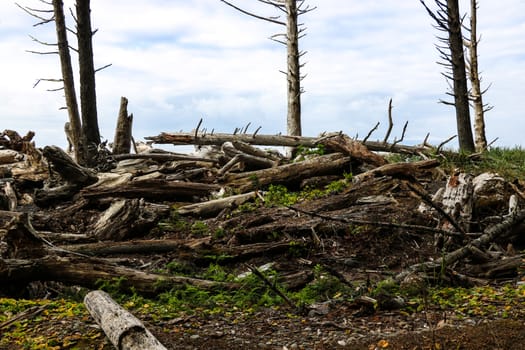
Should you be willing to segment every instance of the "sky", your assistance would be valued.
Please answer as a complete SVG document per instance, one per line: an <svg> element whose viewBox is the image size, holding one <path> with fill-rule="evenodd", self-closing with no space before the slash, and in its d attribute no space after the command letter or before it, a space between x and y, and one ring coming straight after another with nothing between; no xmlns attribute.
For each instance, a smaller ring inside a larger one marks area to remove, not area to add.
<svg viewBox="0 0 525 350"><path fill-rule="evenodd" d="M121 96L129 98L128 111L134 115L133 134L136 140L166 132L192 131L203 118L201 129L230 133L249 124L248 133L261 126L260 134L286 133L286 78L280 71L286 69L286 47L268 39L271 35L283 32L284 27L245 16L217 0L91 0L92 24L98 31L94 37L95 67L112 65L96 74L97 100L100 130L103 138L112 142ZM441 73L435 37L437 33L419 0L306 0L309 5L317 8L301 17L308 34L300 41L300 48L305 51L303 72L302 123L304 136L316 136L323 132L341 131L353 137L363 138L380 121L380 125L369 140L383 140L388 126L388 100L393 98L394 127L391 138L399 138L404 124L409 121L403 144L420 144L430 132L429 142L436 145L457 133L454 108L437 102L447 98L448 85ZM53 24L33 26L38 21L22 11L10 0L0 0L0 130L13 129L22 134L33 129L37 146L53 145L66 146L63 124L68 120L62 91L47 91L61 86L57 83L43 82L33 87L38 78L60 79L58 55L33 55L26 50L48 51L54 48L40 46L30 36L47 43L57 42ZM525 97L525 0L479 1L478 31L481 35L479 63L482 74L482 88L491 85L483 99L495 108L485 115L487 141L498 140L492 145L503 147L525 146L525 109L521 104ZM264 16L278 15L274 8L254 0L236 0L236 4ZM18 0L19 5L46 9L39 0ZM66 9L73 8L73 0L64 0ZM72 18L67 18L70 27L74 26ZM70 44L75 47L75 39L70 37ZM434 0L425 0L431 7ZM449 147L457 147L456 140Z"/></svg>

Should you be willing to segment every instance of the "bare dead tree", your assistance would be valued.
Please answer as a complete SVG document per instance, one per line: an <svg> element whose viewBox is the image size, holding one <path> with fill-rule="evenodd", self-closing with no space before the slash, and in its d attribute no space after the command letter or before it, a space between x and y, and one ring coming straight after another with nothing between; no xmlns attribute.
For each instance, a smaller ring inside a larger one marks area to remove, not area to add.
<svg viewBox="0 0 525 350"><path fill-rule="evenodd" d="M81 124L75 88L74 77L70 54L62 0L53 0L52 3L41 1L40 2L47 6L51 5L51 9L40 9L24 7L18 4L16 5L30 15L40 20L34 26L55 22L57 41L55 44L46 43L32 37L32 40L42 45L47 46L57 47L57 51L49 51L45 52L35 51L28 52L39 54L59 54L62 75L62 79L44 79L48 81L63 82L63 87L57 90L64 90L66 104L68 113L69 121L66 125L68 142L71 142L75 153L75 157L78 162L82 164L83 156L80 135L81 137ZM35 85L36 86L43 79L39 79ZM46 15L51 15L51 17L43 17Z"/></svg>
<svg viewBox="0 0 525 350"><path fill-rule="evenodd" d="M30 52L40 54L58 54L60 58L62 79L39 79L35 86L42 80L53 82L62 82L64 87L50 91L64 90L69 119L65 127L66 136L74 150L76 160L79 164L93 166L97 153L97 148L100 143L100 137L96 105L95 72L102 69L95 70L93 62L92 36L94 32L91 28L90 0L76 0L76 16L78 49L73 49L79 56L80 94L80 113L75 89L74 76L71 60L70 47L67 36L68 32L74 32L67 27L64 12L63 0L54 0L50 1L39 0L43 5L53 7L49 9L37 9L16 5L23 10L40 21L33 26L41 25L54 22L56 30L57 42L53 44L42 42L35 38L31 39L40 44L47 46L57 47L57 50L45 52L31 51ZM53 14L48 18L43 16Z"/></svg>
<svg viewBox="0 0 525 350"><path fill-rule="evenodd" d="M474 144L470 117L469 100L466 71L466 67L463 46L462 23L463 18L460 16L458 0L435 0L438 9L434 11L425 4L424 0L420 0L430 16L435 22L435 27L440 31L446 34L444 38L438 36L438 40L445 45L435 45L443 62L439 62L447 69L443 74L448 81L452 81L452 91L446 93L454 98L454 102L441 101L442 103L455 106L459 146L461 150L468 152L474 152L475 148Z"/></svg>
<svg viewBox="0 0 525 350"><path fill-rule="evenodd" d="M301 136L302 132L301 123L301 93L304 92L301 86L301 80L305 77L300 74L301 68L305 65L300 63L300 59L306 52L299 50L299 39L305 36L305 27L297 21L300 16L315 9L314 7L305 6L305 0L256 0L262 3L272 6L286 15L286 21L281 21L280 16L274 17L258 15L252 12L243 9L226 0L219 0L222 2L244 14L279 25L286 26L286 33L282 33L271 36L271 39L287 46L287 71L282 73L287 74L287 134L293 136Z"/></svg>
<svg viewBox="0 0 525 350"><path fill-rule="evenodd" d="M482 91L481 88L481 79L478 66L478 45L480 40L477 34L477 12L478 6L476 0L471 0L470 28L466 28L470 33L470 39L465 39L464 43L469 53L467 61L467 72L471 83L470 98L472 102L474 113L474 126L475 146L477 152L482 152L488 147L486 138L484 113L493 108L483 102L483 95L486 90Z"/></svg>
<svg viewBox="0 0 525 350"><path fill-rule="evenodd" d="M82 134L85 139L86 150L86 161L87 165L92 166L96 164L97 153L98 147L101 142L98 123L96 96L95 71L93 57L92 37L93 33L91 25L91 19L90 0L76 0L76 12L77 34L80 83L80 93L82 124Z"/></svg>

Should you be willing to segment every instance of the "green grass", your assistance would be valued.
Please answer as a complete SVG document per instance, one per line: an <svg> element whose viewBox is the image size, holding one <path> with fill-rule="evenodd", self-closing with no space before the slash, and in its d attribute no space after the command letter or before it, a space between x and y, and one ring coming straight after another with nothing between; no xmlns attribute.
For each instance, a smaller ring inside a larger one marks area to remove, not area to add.
<svg viewBox="0 0 525 350"><path fill-rule="evenodd" d="M525 150L519 146L513 148L499 147L492 148L480 154L468 154L460 152L445 151L441 154L432 156L441 161L441 167L449 172L459 168L463 171L471 173L475 175L486 172L494 172L499 174L508 180L515 180L513 179L525 180ZM411 162L423 160L421 156L408 156L400 154L390 154L385 157L390 163L399 162Z"/></svg>
<svg viewBox="0 0 525 350"><path fill-rule="evenodd" d="M451 170L458 168L465 172L469 172L475 175L486 172L492 172L497 173L508 180L512 180L516 179L521 180L525 180L525 150L519 147L513 148L492 148L480 154L470 155L462 153L446 153L446 157L438 157L442 162L442 167L446 169Z"/></svg>

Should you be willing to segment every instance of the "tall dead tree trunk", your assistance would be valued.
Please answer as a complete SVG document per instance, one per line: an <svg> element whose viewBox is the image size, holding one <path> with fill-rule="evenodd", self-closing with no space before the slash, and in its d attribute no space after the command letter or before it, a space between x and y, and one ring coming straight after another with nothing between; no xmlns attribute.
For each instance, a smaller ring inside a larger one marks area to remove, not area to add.
<svg viewBox="0 0 525 350"><path fill-rule="evenodd" d="M481 152L487 148L487 143L485 131L485 127L484 112L492 108L484 105L482 96L483 92L481 89L481 79L479 75L478 62L478 51L477 49L479 41L477 34L477 10L478 8L476 0L471 0L470 34L470 40L465 44L469 52L468 70L471 87L470 97L473 103L474 115L474 125L475 145L476 151Z"/></svg>
<svg viewBox="0 0 525 350"><path fill-rule="evenodd" d="M301 88L300 63L298 19L298 12L296 4L296 0L286 0L285 4L287 16L287 62L288 66L287 75L288 88L287 97L287 134L293 136L302 136L301 119Z"/></svg>
<svg viewBox="0 0 525 350"><path fill-rule="evenodd" d="M82 122L82 134L85 139L86 145L86 157L87 165L94 165L97 153L97 149L100 143L100 136L98 123L96 99L95 74L93 56L91 19L90 0L77 0L76 4L77 26L78 51L79 57L80 91Z"/></svg>
<svg viewBox="0 0 525 350"><path fill-rule="evenodd" d="M463 38L461 28L461 17L459 11L459 5L458 0L447 0L447 7L449 35L450 56L452 65L453 79L454 101L456 109L456 114L458 137L460 149L469 152L475 152L471 125L467 82L465 60L463 46Z"/></svg>
<svg viewBox="0 0 525 350"><path fill-rule="evenodd" d="M66 104L69 117L69 125L68 129L75 155L76 161L82 164L84 159L83 154L83 149L81 139L81 124L74 83L74 79L67 37L67 32L62 0L53 0L53 10L54 14L57 38L58 51L60 59Z"/></svg>
<svg viewBox="0 0 525 350"><path fill-rule="evenodd" d="M446 104L455 106L458 137L460 150L468 152L474 152L475 150L470 117L469 100L466 71L465 57L463 48L462 23L462 17L460 16L458 0L446 0L446 2L439 0L435 0L438 10L434 12L425 4L424 0L419 0L423 5L429 14L435 21L439 30L446 33L447 37L438 39L446 45L444 46L436 46L440 54L440 58L444 60L444 65L449 71L443 74L448 80L452 80L452 92L447 94L454 96L454 102L440 101Z"/></svg>
<svg viewBox="0 0 525 350"><path fill-rule="evenodd" d="M266 17L258 15L242 9L225 0L220 1L245 14L262 20L281 25L286 26L286 33L277 34L272 36L271 39L287 46L287 70L285 73L287 76L287 133L291 136L301 136L302 132L301 123L301 95L302 91L301 84L302 77L300 71L304 64L300 64L300 59L304 52L299 51L299 39L304 36L304 28L301 28L302 24L298 23L299 16L316 9L308 6L304 6L304 0L298 2L297 0L258 0L264 3L275 7L280 11L286 13L286 22L278 20L279 17Z"/></svg>

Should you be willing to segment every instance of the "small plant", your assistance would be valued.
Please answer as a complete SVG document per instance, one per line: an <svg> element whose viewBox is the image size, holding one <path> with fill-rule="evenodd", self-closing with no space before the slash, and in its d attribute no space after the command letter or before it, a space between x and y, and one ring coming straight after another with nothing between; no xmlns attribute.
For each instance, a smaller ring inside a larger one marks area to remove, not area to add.
<svg viewBox="0 0 525 350"><path fill-rule="evenodd" d="M178 275L189 275L193 273L194 272L192 267L191 267L186 264L184 264L175 260L169 262L166 266L167 271L171 274Z"/></svg>
<svg viewBox="0 0 525 350"><path fill-rule="evenodd" d="M345 294L350 293L349 287L341 283L342 282L333 276L326 273L321 265L318 264L313 267L314 280L303 289L293 294L292 298L302 305L308 305L317 302L329 300L333 299L339 296L340 297Z"/></svg>
<svg viewBox="0 0 525 350"><path fill-rule="evenodd" d="M281 185L270 185L267 192L265 196L265 202L267 206L275 206L277 205L290 206L297 203L299 199L297 193L289 192L285 186Z"/></svg>
<svg viewBox="0 0 525 350"><path fill-rule="evenodd" d="M330 194L336 194L341 192L347 187L347 183L346 180L338 180L330 183L325 187L327 192Z"/></svg>
<svg viewBox="0 0 525 350"><path fill-rule="evenodd" d="M366 231L366 226L361 226L359 225L349 224L346 232L350 235L358 235L365 231Z"/></svg>
<svg viewBox="0 0 525 350"><path fill-rule="evenodd" d="M124 284L127 278L123 277L119 277L117 278L113 278L110 280L98 280L96 283L99 289L105 291L110 294L118 294L124 291L125 291Z"/></svg>
<svg viewBox="0 0 525 350"><path fill-rule="evenodd" d="M252 212L256 210L258 206L257 203L247 202L244 203L238 206L236 211L243 213L245 213Z"/></svg>
<svg viewBox="0 0 525 350"><path fill-rule="evenodd" d="M219 282L231 281L233 278L223 267L217 264L210 264L207 269L204 273L202 277L205 279L207 279Z"/></svg>
<svg viewBox="0 0 525 350"><path fill-rule="evenodd" d="M305 246L302 245L302 244L292 241L289 244L288 254L292 257L297 258L305 255Z"/></svg>
<svg viewBox="0 0 525 350"><path fill-rule="evenodd" d="M183 219L174 208L172 210L169 217L160 221L157 225L160 230L163 231L185 231L187 230L189 226L188 222Z"/></svg>
<svg viewBox="0 0 525 350"><path fill-rule="evenodd" d="M209 234L210 232L208 226L205 222L199 221L197 221L193 223L190 228L191 234L197 236L204 236Z"/></svg>
<svg viewBox="0 0 525 350"><path fill-rule="evenodd" d="M218 228L216 228L213 234L213 238L216 239L220 239L225 237L227 233L225 229L220 227Z"/></svg>

